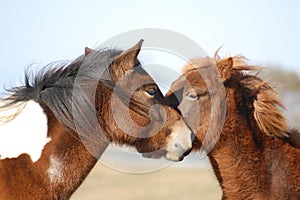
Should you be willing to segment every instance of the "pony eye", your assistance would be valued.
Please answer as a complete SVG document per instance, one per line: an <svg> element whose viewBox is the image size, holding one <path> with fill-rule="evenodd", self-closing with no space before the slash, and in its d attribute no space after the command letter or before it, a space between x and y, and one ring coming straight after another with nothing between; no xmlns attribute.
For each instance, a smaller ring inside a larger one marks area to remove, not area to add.
<svg viewBox="0 0 300 200"><path fill-rule="evenodd" d="M149 96L153 97L156 93L156 89L155 88L151 88L147 90L146 91L146 92Z"/></svg>
<svg viewBox="0 0 300 200"><path fill-rule="evenodd" d="M190 92L192 93L188 93L186 96L190 99L193 100L197 100L199 96L194 92Z"/></svg>

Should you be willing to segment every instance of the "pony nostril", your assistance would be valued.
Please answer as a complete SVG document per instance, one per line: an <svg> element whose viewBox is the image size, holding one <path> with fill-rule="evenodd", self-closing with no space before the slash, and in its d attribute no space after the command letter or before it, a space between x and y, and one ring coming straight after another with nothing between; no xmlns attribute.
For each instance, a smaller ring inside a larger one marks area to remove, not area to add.
<svg viewBox="0 0 300 200"><path fill-rule="evenodd" d="M175 143L174 146L175 148L181 152L185 152L190 150L190 148L188 149L183 146L179 143Z"/></svg>
<svg viewBox="0 0 300 200"><path fill-rule="evenodd" d="M178 151L179 152L185 152L186 148L185 148L179 143L175 143L174 146Z"/></svg>
<svg viewBox="0 0 300 200"><path fill-rule="evenodd" d="M179 152L183 153L182 154L182 157L184 157L188 155L192 150L192 148L187 148L189 149L184 148L183 146L178 143L175 143L174 146L178 151Z"/></svg>

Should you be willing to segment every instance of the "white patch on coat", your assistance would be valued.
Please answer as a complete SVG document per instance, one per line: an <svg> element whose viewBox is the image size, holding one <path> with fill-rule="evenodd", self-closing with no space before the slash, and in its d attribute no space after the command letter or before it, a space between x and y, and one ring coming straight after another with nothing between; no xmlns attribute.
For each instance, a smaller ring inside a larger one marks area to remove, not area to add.
<svg viewBox="0 0 300 200"><path fill-rule="evenodd" d="M51 184L58 183L62 181L63 179L63 165L61 161L56 157L52 155L50 157L50 163L49 167L47 171L48 176Z"/></svg>
<svg viewBox="0 0 300 200"><path fill-rule="evenodd" d="M33 101L24 102L24 108L13 120L6 123L0 123L0 159L11 158L16 158L20 155L24 153L29 154L33 162L37 161L40 157L44 146L51 140L47 135L47 118L45 114L39 104ZM6 114L2 112L0 115L2 116ZM11 113L11 110L7 110L7 112Z"/></svg>

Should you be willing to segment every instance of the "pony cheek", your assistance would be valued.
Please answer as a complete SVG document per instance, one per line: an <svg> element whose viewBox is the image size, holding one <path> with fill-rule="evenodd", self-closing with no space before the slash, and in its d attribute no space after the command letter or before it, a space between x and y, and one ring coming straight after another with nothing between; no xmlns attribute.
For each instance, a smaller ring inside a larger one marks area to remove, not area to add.
<svg viewBox="0 0 300 200"><path fill-rule="evenodd" d="M194 134L196 132L199 125L199 119L195 117L199 117L198 116L193 114L194 113L188 112L190 113L186 113L182 114L182 116L184 120Z"/></svg>
<svg viewBox="0 0 300 200"><path fill-rule="evenodd" d="M150 137L141 139L140 140L138 145L137 143L136 149L138 152L144 155L151 155L154 152L160 152L157 154L162 154L163 156L163 151L162 153L161 148L162 150L164 145L163 144L159 145L157 145L157 138L156 140L155 136ZM148 156L148 158L153 158L150 156L150 157Z"/></svg>

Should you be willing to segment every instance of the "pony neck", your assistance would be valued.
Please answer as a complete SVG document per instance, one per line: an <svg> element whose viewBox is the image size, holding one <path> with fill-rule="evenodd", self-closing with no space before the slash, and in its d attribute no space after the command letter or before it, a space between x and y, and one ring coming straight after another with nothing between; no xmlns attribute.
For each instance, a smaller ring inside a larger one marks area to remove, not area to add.
<svg viewBox="0 0 300 200"><path fill-rule="evenodd" d="M81 184L97 162L98 159L93 156L85 147L75 132L67 131L61 123L57 120L49 109L43 107L48 119L48 136L51 137L51 141L44 147L42 154L39 160L32 164L32 170L36 172L36 176L42 177L42 182L36 186L33 179L29 178L26 180L26 185L30 186L29 191L37 191L42 188L43 188L45 194L40 196L35 197L34 195L27 199L38 199L49 195L49 199L69 199L70 197ZM109 143L108 141L104 141L99 147L99 156L103 153Z"/></svg>
<svg viewBox="0 0 300 200"><path fill-rule="evenodd" d="M259 128L255 125L253 116L251 118L251 109L250 112L242 99L242 94L232 89L227 89L227 109L226 120L219 140L212 151L208 155L215 173L224 193L223 197L230 199L264 199L267 190L266 186L267 178L262 175L267 173L263 160L261 150L261 144L258 144L256 137L264 137ZM244 173L247 173L246 178ZM262 166L259 168L256 166Z"/></svg>

